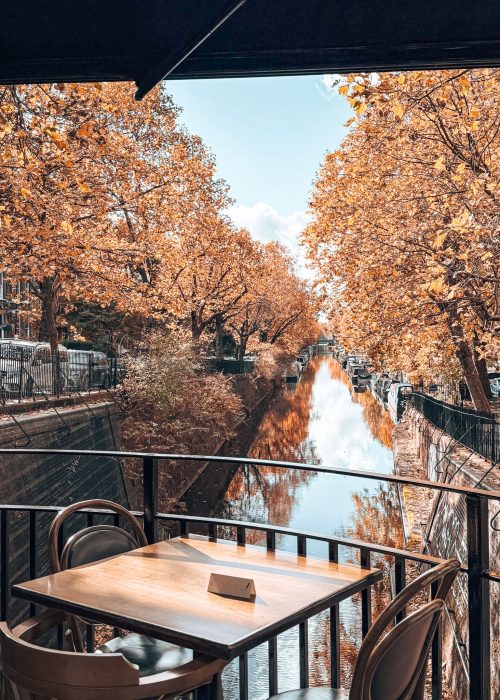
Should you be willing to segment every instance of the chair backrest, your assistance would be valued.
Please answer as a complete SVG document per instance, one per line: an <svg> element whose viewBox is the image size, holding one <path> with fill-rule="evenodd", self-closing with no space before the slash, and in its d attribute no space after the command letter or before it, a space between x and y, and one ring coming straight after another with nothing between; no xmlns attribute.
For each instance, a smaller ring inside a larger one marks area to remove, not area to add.
<svg viewBox="0 0 500 700"><path fill-rule="evenodd" d="M49 550L51 565L54 572L92 562L104 558L117 555L148 544L146 537L137 519L124 507L113 502L101 499L94 499L75 503L61 510L54 519L50 529L49 542ZM85 509L101 509L111 511L121 516L132 527L133 535L121 528L108 525L96 525L84 529L69 537L59 557L59 535L62 525L69 516L76 512Z"/></svg>
<svg viewBox="0 0 500 700"><path fill-rule="evenodd" d="M405 612L407 604L418 595L428 591L433 584L435 588L434 598L444 601L460 569L460 563L454 559L450 559L424 572L410 583L400 592L380 615L370 628L364 639L359 651L353 673L350 696L355 700L363 699L371 697L363 694L364 690L367 669L372 655L387 628L391 626L397 616ZM423 693L423 677L425 676L427 655L423 659L423 665L421 669L421 675L415 686L419 688L419 694ZM414 700L421 697L417 692Z"/></svg>
<svg viewBox="0 0 500 700"><path fill-rule="evenodd" d="M137 541L126 531L118 527L107 525L96 525L79 531L67 540L60 557L60 566L62 570L83 565L133 550L138 547Z"/></svg>
<svg viewBox="0 0 500 700"><path fill-rule="evenodd" d="M9 629L6 623L0 623L0 641L2 674L10 682L14 698L26 699L37 698L57 698L57 700L110 699L130 696L118 694L126 688L139 687L139 672L137 667L130 663L120 654L92 654L61 651L33 645L15 636Z"/></svg>
<svg viewBox="0 0 500 700"><path fill-rule="evenodd" d="M423 669L426 665L427 656L444 606L444 600L436 599L420 608L394 627L377 645L371 655L365 671L365 678L361 700L410 700L418 683Z"/></svg>
<svg viewBox="0 0 500 700"><path fill-rule="evenodd" d="M201 654L192 660L169 670L141 678L138 667L128 661L119 653L77 653L46 648L32 644L66 619L64 613L48 609L38 617L25 620L11 631L5 622L0 623L0 666L4 683L2 699L17 700L107 700L138 700L155 697L173 698L184 694L211 681L214 675L220 672L228 662Z"/></svg>

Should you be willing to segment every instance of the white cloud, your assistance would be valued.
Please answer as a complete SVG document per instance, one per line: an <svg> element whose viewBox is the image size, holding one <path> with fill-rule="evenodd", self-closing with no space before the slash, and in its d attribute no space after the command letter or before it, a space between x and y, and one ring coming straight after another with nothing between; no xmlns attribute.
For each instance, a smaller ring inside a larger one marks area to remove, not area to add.
<svg viewBox="0 0 500 700"><path fill-rule="evenodd" d="M337 74L325 74L316 82L315 86L320 96L328 101L332 101L338 94L336 89L335 89L339 82L342 78L342 76Z"/></svg>
<svg viewBox="0 0 500 700"><path fill-rule="evenodd" d="M236 226L248 229L253 237L263 243L277 241L288 248L296 256L298 263L298 272L306 278L311 279L311 271L306 268L304 254L298 240L300 234L309 222L307 211L297 210L288 215L282 215L272 206L264 202L258 202L250 206L246 205L234 205L226 211Z"/></svg>

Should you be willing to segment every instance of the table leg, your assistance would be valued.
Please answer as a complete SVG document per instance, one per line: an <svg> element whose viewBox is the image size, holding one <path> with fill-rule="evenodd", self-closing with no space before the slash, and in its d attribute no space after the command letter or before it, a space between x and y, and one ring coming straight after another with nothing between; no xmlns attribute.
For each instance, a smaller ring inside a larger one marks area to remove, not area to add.
<svg viewBox="0 0 500 700"><path fill-rule="evenodd" d="M197 689L196 694L196 700L223 700L221 678L220 674L217 674L210 683Z"/></svg>

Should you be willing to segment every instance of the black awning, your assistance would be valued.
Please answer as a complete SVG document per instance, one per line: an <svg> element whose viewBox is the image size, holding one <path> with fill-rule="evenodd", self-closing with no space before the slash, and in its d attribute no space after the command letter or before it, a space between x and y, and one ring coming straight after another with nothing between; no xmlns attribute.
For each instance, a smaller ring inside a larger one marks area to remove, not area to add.
<svg viewBox="0 0 500 700"><path fill-rule="evenodd" d="M226 77L451 67L493 66L500 64L500 0L302 0L36 0L3 0L0 20L0 83L11 83L127 80L136 82L144 92L165 75L175 78Z"/></svg>

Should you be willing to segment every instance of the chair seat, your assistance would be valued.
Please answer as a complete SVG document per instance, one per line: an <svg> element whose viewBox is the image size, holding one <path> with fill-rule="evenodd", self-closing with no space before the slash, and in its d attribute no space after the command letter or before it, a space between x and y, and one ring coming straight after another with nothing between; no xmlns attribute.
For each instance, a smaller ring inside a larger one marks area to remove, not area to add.
<svg viewBox="0 0 500 700"><path fill-rule="evenodd" d="M116 637L96 649L96 653L120 653L130 662L139 666L139 675L143 677L152 675L166 671L192 661L193 657L192 650L139 634L132 633L121 637Z"/></svg>
<svg viewBox="0 0 500 700"><path fill-rule="evenodd" d="M349 700L349 692L343 689L319 688L310 688L306 689L293 690L281 693L268 699L270 700Z"/></svg>

